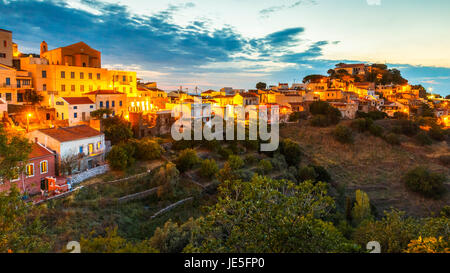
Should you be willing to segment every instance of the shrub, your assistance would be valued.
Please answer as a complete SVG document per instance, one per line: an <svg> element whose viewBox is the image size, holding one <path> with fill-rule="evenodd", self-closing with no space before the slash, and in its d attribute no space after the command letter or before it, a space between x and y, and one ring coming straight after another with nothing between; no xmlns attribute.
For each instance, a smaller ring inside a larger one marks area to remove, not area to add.
<svg viewBox="0 0 450 273"><path fill-rule="evenodd" d="M426 197L433 198L437 199L442 196L445 192L444 181L445 183L446 178L443 174L433 173L425 167L417 167L406 174L403 179L407 187L412 191L420 193Z"/></svg>
<svg viewBox="0 0 450 273"><path fill-rule="evenodd" d="M134 162L133 154L131 149L127 149L126 145L114 145L111 150L108 154L107 156L107 160L111 168L115 170L124 170L128 167L132 165Z"/></svg>
<svg viewBox="0 0 450 273"><path fill-rule="evenodd" d="M341 125L339 125L334 129L333 134L336 140L344 144L353 143L354 139L353 138L352 132L348 127Z"/></svg>
<svg viewBox="0 0 450 273"><path fill-rule="evenodd" d="M444 141L446 139L446 135L444 130L437 126L433 126L429 131L429 136L433 139L437 141Z"/></svg>
<svg viewBox="0 0 450 273"><path fill-rule="evenodd" d="M360 118L352 121L351 124L352 129L353 129L361 133L367 131L373 123L373 120L366 118Z"/></svg>
<svg viewBox="0 0 450 273"><path fill-rule="evenodd" d="M387 118L387 114L385 112L379 111L370 111L367 115L367 117L373 120L379 120Z"/></svg>
<svg viewBox="0 0 450 273"><path fill-rule="evenodd" d="M316 174L316 181L325 182L331 182L331 176L325 168L321 166L309 165L312 167L313 167Z"/></svg>
<svg viewBox="0 0 450 273"><path fill-rule="evenodd" d="M298 165L301 161L302 152L300 146L295 142L289 139L285 139L281 141L280 150L281 154L284 155L285 159L289 166L294 166Z"/></svg>
<svg viewBox="0 0 450 273"><path fill-rule="evenodd" d="M390 133L388 134L383 138L387 141L386 142L392 145L400 145L401 143L400 139L398 135L394 133Z"/></svg>
<svg viewBox="0 0 450 273"><path fill-rule="evenodd" d="M193 168L194 166L200 162L200 160L195 151L196 150L190 149L186 149L180 152L180 154L176 160L176 165L177 169L181 172L184 172L188 170Z"/></svg>
<svg viewBox="0 0 450 273"><path fill-rule="evenodd" d="M426 132L423 131L419 133L415 136L415 139L419 145L423 146L430 145L432 144L432 140L428 135Z"/></svg>
<svg viewBox="0 0 450 273"><path fill-rule="evenodd" d="M419 130L419 129L418 125L413 122L409 120L400 120L399 123L399 129L402 134L409 136L413 136L417 134Z"/></svg>
<svg viewBox="0 0 450 273"><path fill-rule="evenodd" d="M403 120L407 120L409 117L410 116L406 113L400 112L395 112L393 117L394 119Z"/></svg>
<svg viewBox="0 0 450 273"><path fill-rule="evenodd" d="M369 127L369 131L373 136L380 137L383 135L384 130L381 126L374 124L373 124Z"/></svg>
<svg viewBox="0 0 450 273"><path fill-rule="evenodd" d="M221 147L218 152L219 155L224 159L228 159L233 153L231 149Z"/></svg>
<svg viewBox="0 0 450 273"><path fill-rule="evenodd" d="M313 167L308 166L304 166L299 169L297 175L297 179L299 182L308 181L306 180L316 181L317 174L316 173Z"/></svg>
<svg viewBox="0 0 450 273"><path fill-rule="evenodd" d="M244 160L247 165L251 165L255 164L258 160L254 155L249 155L245 156Z"/></svg>
<svg viewBox="0 0 450 273"><path fill-rule="evenodd" d="M203 160L202 163L200 171L201 176L207 178L211 178L215 176L218 173L219 169L217 164L215 160L211 159L205 159L207 160Z"/></svg>
<svg viewBox="0 0 450 273"><path fill-rule="evenodd" d="M152 140L147 138L145 138L141 140L135 140L135 139L130 141L130 144L134 146L135 152L135 156L137 159L144 160L151 160L160 158L163 151L162 147L155 141Z"/></svg>
<svg viewBox="0 0 450 273"><path fill-rule="evenodd" d="M316 115L312 117L310 121L310 125L316 127L325 127L329 125L327 118L325 115Z"/></svg>
<svg viewBox="0 0 450 273"><path fill-rule="evenodd" d="M264 159L260 161L258 165L258 170L263 174L268 174L271 170L272 172L273 167L270 161L266 159Z"/></svg>
<svg viewBox="0 0 450 273"><path fill-rule="evenodd" d="M289 115L289 122L296 122L302 119L306 119L307 117L307 113L305 112L294 112Z"/></svg>
<svg viewBox="0 0 450 273"><path fill-rule="evenodd" d="M229 165L231 169L236 170L240 169L244 166L244 162L240 157L235 155L231 155L228 159L227 162Z"/></svg>
<svg viewBox="0 0 450 273"><path fill-rule="evenodd" d="M288 165L285 158L282 154L278 153L275 153L274 157L270 159L270 161L274 169L280 170L285 169L289 166Z"/></svg>

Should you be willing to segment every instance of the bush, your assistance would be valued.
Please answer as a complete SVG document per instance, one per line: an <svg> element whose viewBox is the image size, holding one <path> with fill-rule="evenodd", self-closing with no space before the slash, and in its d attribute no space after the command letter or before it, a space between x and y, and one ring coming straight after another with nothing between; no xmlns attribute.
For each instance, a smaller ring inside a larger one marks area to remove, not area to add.
<svg viewBox="0 0 450 273"><path fill-rule="evenodd" d="M196 150L190 149L186 149L182 151L181 150L180 154L176 160L176 165L177 169L181 172L184 172L191 169L200 162L200 160L195 151Z"/></svg>
<svg viewBox="0 0 450 273"><path fill-rule="evenodd" d="M371 111L367 114L367 118L369 118L373 120L380 120L384 119L388 117L386 113L381 111Z"/></svg>
<svg viewBox="0 0 450 273"><path fill-rule="evenodd" d="M240 169L244 166L244 162L240 157L235 155L231 155L228 159L227 162L232 170L236 170Z"/></svg>
<svg viewBox="0 0 450 273"><path fill-rule="evenodd" d="M255 164L258 160L254 155L249 155L245 156L244 160L247 165L251 165Z"/></svg>
<svg viewBox="0 0 450 273"><path fill-rule="evenodd" d="M381 126L374 124L373 124L369 127L369 131L373 136L380 137L383 135L384 130Z"/></svg>
<svg viewBox="0 0 450 273"><path fill-rule="evenodd" d="M344 144L353 143L354 139L353 138L352 131L347 127L342 125L338 125L333 132L333 134L336 140Z"/></svg>
<svg viewBox="0 0 450 273"><path fill-rule="evenodd" d="M145 139L139 140L134 139L130 141L130 144L134 146L136 159L145 160L151 160L160 158L163 151L162 147L155 141L147 138L143 138Z"/></svg>
<svg viewBox="0 0 450 273"><path fill-rule="evenodd" d="M278 153L275 153L274 157L270 159L272 165L274 169L280 170L285 169L289 166L288 165L285 158L282 154Z"/></svg>
<svg viewBox="0 0 450 273"><path fill-rule="evenodd" d="M393 117L394 119L403 120L407 120L409 117L410 116L406 113L400 112L395 112Z"/></svg>
<svg viewBox="0 0 450 273"><path fill-rule="evenodd" d="M300 146L295 142L289 139L285 139L281 141L280 149L280 153L284 156L289 166L297 166L301 161L302 152Z"/></svg>
<svg viewBox="0 0 450 273"><path fill-rule="evenodd" d="M401 143L400 139L398 135L394 133L390 133L388 134L383 138L387 141L386 142L392 145L400 145Z"/></svg>
<svg viewBox="0 0 450 273"><path fill-rule="evenodd" d="M432 140L428 135L426 132L423 131L421 132L415 136L415 139L418 144L422 146L430 145L432 144Z"/></svg>
<svg viewBox="0 0 450 273"><path fill-rule="evenodd" d="M429 136L433 139L437 141L444 141L446 139L446 135L444 130L437 126L433 126L429 131Z"/></svg>
<svg viewBox="0 0 450 273"><path fill-rule="evenodd" d="M403 179L407 187L412 191L420 193L426 197L433 198L437 199L442 196L446 192L444 184L446 178L443 174L433 173L425 167L417 167L406 174Z"/></svg>
<svg viewBox="0 0 450 273"><path fill-rule="evenodd" d="M313 167L316 174L316 181L323 182L331 182L331 176L325 168L321 166L309 165L312 167Z"/></svg>
<svg viewBox="0 0 450 273"><path fill-rule="evenodd" d="M207 178L211 178L215 176L218 173L219 169L217 164L215 160L211 159L205 159L207 160L203 160L202 163L200 171L201 176Z"/></svg>
<svg viewBox="0 0 450 273"><path fill-rule="evenodd" d="M308 166L304 166L299 169L297 175L297 179L299 182L308 181L306 180L316 181L317 174L316 173L313 167Z"/></svg>
<svg viewBox="0 0 450 273"><path fill-rule="evenodd" d="M316 101L318 102L313 102L310 106L310 111L312 115L314 115L313 119L311 121L311 125L314 126L319 126L323 127L339 123L339 122L342 117L342 116L341 112L337 109L333 107L328 103L323 101Z"/></svg>
<svg viewBox="0 0 450 273"><path fill-rule="evenodd" d="M218 152L219 155L224 159L228 159L233 153L231 149L221 147Z"/></svg>
<svg viewBox="0 0 450 273"><path fill-rule="evenodd" d="M128 167L132 165L134 162L133 153L132 155L132 150L127 147L125 146L127 145L114 145L111 150L108 154L107 156L107 160L111 168L115 170L124 170Z"/></svg>
<svg viewBox="0 0 450 273"><path fill-rule="evenodd" d="M305 120L307 117L307 113L305 112L294 112L289 115L289 122L296 122L302 119Z"/></svg>
<svg viewBox="0 0 450 273"><path fill-rule="evenodd" d="M259 170L261 174L268 174L271 170L272 172L273 167L270 161L266 159L264 159L260 161L258 165L258 170Z"/></svg>
<svg viewBox="0 0 450 273"><path fill-rule="evenodd" d="M413 122L409 120L400 120L398 124L399 124L398 128L399 132L407 136L415 136L419 131L419 126Z"/></svg>
<svg viewBox="0 0 450 273"><path fill-rule="evenodd" d="M361 133L367 131L373 123L373 120L372 120L368 118L358 118L360 119L356 119L351 122L351 128Z"/></svg>

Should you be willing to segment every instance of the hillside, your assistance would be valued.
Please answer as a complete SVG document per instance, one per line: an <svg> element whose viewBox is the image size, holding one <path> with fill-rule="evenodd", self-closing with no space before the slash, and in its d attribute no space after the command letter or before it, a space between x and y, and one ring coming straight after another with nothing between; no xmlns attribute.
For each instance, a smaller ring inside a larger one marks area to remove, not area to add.
<svg viewBox="0 0 450 273"><path fill-rule="evenodd" d="M310 127L304 123L298 124L290 124L280 129L281 138L290 138L299 143L309 161L315 164L324 166L330 173L338 187L345 187L347 195L352 195L357 188L367 192L372 202L376 207L379 214L391 207L402 210L413 216L429 216L438 212L444 206L450 204L450 196L449 192L440 200L432 200L424 198L417 194L407 190L401 179L406 172L418 165L424 165L435 171L450 175L450 166L443 166L437 159L438 155L450 155L450 148L447 142L436 143L431 146L424 147L418 146L406 136L401 146L393 146L387 143L382 139L366 134L355 134L355 144L342 144L336 141L331 134L334 127L324 128ZM450 190L450 182L446 181L446 186Z"/></svg>

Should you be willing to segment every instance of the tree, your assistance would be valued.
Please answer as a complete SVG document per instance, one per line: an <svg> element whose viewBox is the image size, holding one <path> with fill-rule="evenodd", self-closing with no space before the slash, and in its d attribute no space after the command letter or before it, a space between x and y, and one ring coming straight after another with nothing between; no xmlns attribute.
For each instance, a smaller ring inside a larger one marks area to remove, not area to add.
<svg viewBox="0 0 450 273"><path fill-rule="evenodd" d="M112 169L117 170L125 170L126 168L131 166L135 161L133 157L134 155L134 148L130 145L123 144L121 145L114 145L111 150L108 154L107 156L107 160Z"/></svg>
<svg viewBox="0 0 450 273"><path fill-rule="evenodd" d="M236 170L241 169L244 165L244 161L239 156L235 155L230 155L227 161L227 162L232 169Z"/></svg>
<svg viewBox="0 0 450 273"><path fill-rule="evenodd" d="M436 238L437 237L432 237L422 238L421 236L416 240L410 240L412 241L408 244L408 248L404 251L407 253L450 253L450 241L446 240L442 237Z"/></svg>
<svg viewBox="0 0 450 273"><path fill-rule="evenodd" d="M260 161L258 165L258 169L261 174L267 174L271 172L273 168L273 167L270 161L266 159L264 159Z"/></svg>
<svg viewBox="0 0 450 273"><path fill-rule="evenodd" d="M433 173L423 166L420 166L415 168L410 171L404 176L403 180L408 188L413 191L420 193L426 197L438 199L446 192L446 187L445 189L444 183L446 179L445 175L437 173Z"/></svg>
<svg viewBox="0 0 450 273"><path fill-rule="evenodd" d="M361 190L357 190L355 193L356 197L356 201L354 204L352 211L352 218L355 224L357 225L361 223L362 221L367 220L372 218L371 211L370 200L367 194Z"/></svg>
<svg viewBox="0 0 450 273"><path fill-rule="evenodd" d="M204 217L198 219L199 228L195 231L189 245L183 250L187 252L195 252L240 253L244 252L255 253L322 253L329 252L350 251L355 250L336 228L329 222L322 220L334 206L333 199L326 193L326 184L322 183L313 184L308 181L297 186L290 181L280 180L273 180L267 177L255 176L249 183L243 183L239 180L235 181L227 181L220 186L219 190L218 203L214 206L209 208L209 213Z"/></svg>
<svg viewBox="0 0 450 273"><path fill-rule="evenodd" d="M333 107L327 102L321 101L316 101L318 102L313 102L310 106L310 112L316 119L317 120L311 124L314 126L328 126L330 125L339 123L340 120L342 116L341 112L337 109Z"/></svg>
<svg viewBox="0 0 450 273"><path fill-rule="evenodd" d="M303 154L300 147L298 143L295 142L290 139L283 139L281 142L280 148L280 152L285 158L289 166L297 166L301 161L302 154Z"/></svg>
<svg viewBox="0 0 450 273"><path fill-rule="evenodd" d="M103 126L103 131L105 135L105 138L111 141L112 145L128 142L126 141L133 137L133 132L131 129L130 123L123 119L117 116L107 118L102 120Z"/></svg>
<svg viewBox="0 0 450 273"><path fill-rule="evenodd" d="M217 164L215 160L213 159L205 159L207 160L203 160L202 163L200 171L201 176L207 178L211 178L218 174L219 169Z"/></svg>
<svg viewBox="0 0 450 273"><path fill-rule="evenodd" d="M24 166L23 162L27 160L32 147L31 143L27 139L20 135L16 134L12 134L8 133L4 130L3 125L0 125L0 177L6 179L10 180L16 177L24 171Z"/></svg>
<svg viewBox="0 0 450 273"><path fill-rule="evenodd" d="M145 240L141 242L137 243L133 243L119 236L117 232L117 228L107 228L105 236L94 236L93 232L87 237L82 236L80 240L80 247L82 253L155 253L158 251L151 247L149 241Z"/></svg>
<svg viewBox="0 0 450 273"><path fill-rule="evenodd" d="M106 108L102 108L91 112L90 116L94 119L103 119L112 115L112 109Z"/></svg>
<svg viewBox="0 0 450 273"><path fill-rule="evenodd" d="M62 174L66 174L71 175L74 169L76 169L79 164L81 155L75 155L71 154L73 155L67 155L61 158L60 163L60 171Z"/></svg>
<svg viewBox="0 0 450 273"><path fill-rule="evenodd" d="M33 105L38 104L40 104L43 100L44 97L36 92L35 90L31 90L27 89L24 94L24 101L25 101Z"/></svg>
<svg viewBox="0 0 450 273"><path fill-rule="evenodd" d="M185 247L189 244L194 229L198 228L196 221L192 217L188 221L180 225L175 222L171 220L167 221L162 228L160 227L157 228L154 233L150 240L150 246L162 253L181 253Z"/></svg>
<svg viewBox="0 0 450 273"><path fill-rule="evenodd" d="M313 83L317 83L321 81L322 80L327 79L327 77L326 76L314 74L315 75L309 75L305 77L304 76L303 83L309 83L307 82Z"/></svg>
<svg viewBox="0 0 450 273"><path fill-rule="evenodd" d="M258 82L256 85L256 89L261 90L266 90L267 86L267 84L263 82Z"/></svg>
<svg viewBox="0 0 450 273"><path fill-rule="evenodd" d="M185 172L191 169L200 162L200 160L195 151L196 150L190 149L186 149L182 151L178 157L175 162L176 162L177 169L181 172Z"/></svg>
<svg viewBox="0 0 450 273"><path fill-rule="evenodd" d="M162 148L157 141L152 140L148 138L145 138L140 140L132 139L129 143L134 146L135 151L134 155L136 159L143 160L152 160L160 158L163 152Z"/></svg>
<svg viewBox="0 0 450 273"><path fill-rule="evenodd" d="M0 253L4 253L11 252L15 253L22 252L47 252L51 250L51 245L50 240L48 240L46 227L44 223L40 220L41 208L37 206L29 206L22 201L20 193L16 187L12 187L9 193L4 192L0 192Z"/></svg>
<svg viewBox="0 0 450 273"><path fill-rule="evenodd" d="M344 144L350 144L354 142L354 138L353 137L352 132L348 127L341 125L339 125L334 129L333 134L334 138L338 141Z"/></svg>
<svg viewBox="0 0 450 273"><path fill-rule="evenodd" d="M154 179L159 187L157 193L158 197L163 198L172 197L178 194L178 190L180 175L180 173L175 164L168 162L165 166L160 168L158 172L155 175Z"/></svg>

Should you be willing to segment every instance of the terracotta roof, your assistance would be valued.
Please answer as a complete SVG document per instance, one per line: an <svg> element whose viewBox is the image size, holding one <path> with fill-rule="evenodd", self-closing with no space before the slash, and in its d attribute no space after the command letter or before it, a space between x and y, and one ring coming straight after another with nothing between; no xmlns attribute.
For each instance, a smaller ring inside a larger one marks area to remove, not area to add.
<svg viewBox="0 0 450 273"><path fill-rule="evenodd" d="M0 29L0 31L12 33L13 32L8 30L2 29Z"/></svg>
<svg viewBox="0 0 450 273"><path fill-rule="evenodd" d="M45 156L52 155L54 154L42 146L36 143L33 143L32 145L32 149L30 155L29 153L28 159L39 158Z"/></svg>
<svg viewBox="0 0 450 273"><path fill-rule="evenodd" d="M88 92L90 93L85 93L85 95L105 95L116 94L120 95L125 94L114 90L95 90L97 91Z"/></svg>
<svg viewBox="0 0 450 273"><path fill-rule="evenodd" d="M344 64L342 65L336 65L337 68L351 68L356 67L365 66L365 64Z"/></svg>
<svg viewBox="0 0 450 273"><path fill-rule="evenodd" d="M94 102L90 99L87 97L62 97L62 99L66 101L69 104L94 104Z"/></svg>
<svg viewBox="0 0 450 273"><path fill-rule="evenodd" d="M257 97L259 96L253 93L240 93L241 96L246 97Z"/></svg>
<svg viewBox="0 0 450 273"><path fill-rule="evenodd" d="M80 126L66 127L58 128L44 129L40 129L39 131L61 142L65 142L83 139L103 135L100 132L88 126L84 125L78 125Z"/></svg>

